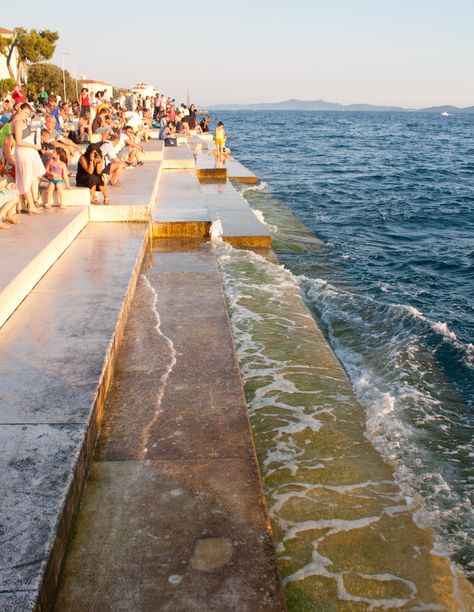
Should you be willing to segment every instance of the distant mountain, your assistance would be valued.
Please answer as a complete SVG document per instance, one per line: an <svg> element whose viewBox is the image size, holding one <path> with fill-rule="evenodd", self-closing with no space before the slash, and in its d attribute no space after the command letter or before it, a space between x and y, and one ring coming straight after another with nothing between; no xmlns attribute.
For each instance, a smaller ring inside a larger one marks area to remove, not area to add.
<svg viewBox="0 0 474 612"><path fill-rule="evenodd" d="M242 104L225 104L209 105L209 109L220 110L289 110L312 111L355 111L398 112L407 112L413 109L407 109L395 106L382 106L366 104L354 104L344 105L323 100L303 100L291 99L285 101L270 103ZM417 109L416 112L425 112L474 113L474 107L460 108L452 106L441 106L421 109Z"/></svg>
<svg viewBox="0 0 474 612"><path fill-rule="evenodd" d="M440 113L446 112L450 114L457 113L474 113L474 106L462 108L457 107L450 105L440 106L430 107L422 109L423 112L427 112Z"/></svg>

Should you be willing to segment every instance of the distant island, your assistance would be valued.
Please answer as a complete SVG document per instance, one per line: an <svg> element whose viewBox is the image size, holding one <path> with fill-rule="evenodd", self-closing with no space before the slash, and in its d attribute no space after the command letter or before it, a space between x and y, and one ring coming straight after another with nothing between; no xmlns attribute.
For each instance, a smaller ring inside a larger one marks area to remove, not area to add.
<svg viewBox="0 0 474 612"><path fill-rule="evenodd" d="M323 100L303 100L291 99L282 102L247 104L210 104L207 108L218 110L266 110L270 111L275 110L326 111L364 111L387 112L421 112L444 113L452 114L455 113L474 113L474 106L460 108L450 105L429 107L420 109L410 109L394 106L382 106L366 104L354 104L344 105Z"/></svg>

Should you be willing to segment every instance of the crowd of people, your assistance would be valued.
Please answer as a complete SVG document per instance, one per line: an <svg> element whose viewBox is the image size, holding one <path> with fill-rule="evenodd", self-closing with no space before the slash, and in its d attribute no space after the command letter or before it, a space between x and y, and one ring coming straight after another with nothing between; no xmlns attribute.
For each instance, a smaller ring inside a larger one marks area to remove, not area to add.
<svg viewBox="0 0 474 612"><path fill-rule="evenodd" d="M144 152L142 142L147 141L152 128L159 128L159 138L169 142L177 137L209 132L211 117L207 115L198 123L197 110L194 104L177 106L176 101L159 93L154 96L142 96L131 91L115 99L107 98L105 90L93 94L84 86L78 99L70 102L53 93L48 93L43 86L36 96L30 91L24 92L20 84L16 84L15 89L0 100L0 145L2 153L0 160L0 229L7 229L10 225L19 223L18 213L38 214L54 205L55 191L58 208L65 208L65 191L71 188L70 178L75 177L75 186L89 188L91 204L109 204L108 189L122 185L120 178L123 170L143 166ZM221 121L215 131L217 151L225 150L225 132ZM77 163L76 172L71 171Z"/></svg>

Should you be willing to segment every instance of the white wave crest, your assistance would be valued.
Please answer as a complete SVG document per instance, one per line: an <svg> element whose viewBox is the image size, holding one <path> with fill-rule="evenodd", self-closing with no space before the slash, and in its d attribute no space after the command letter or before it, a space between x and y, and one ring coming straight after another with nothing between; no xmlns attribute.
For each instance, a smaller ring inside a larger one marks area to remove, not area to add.
<svg viewBox="0 0 474 612"><path fill-rule="evenodd" d="M220 220L216 220L212 222L210 234L212 242L222 242L223 228Z"/></svg>
<svg viewBox="0 0 474 612"><path fill-rule="evenodd" d="M267 189L267 183L263 181L255 185L247 185L243 186L240 190L241 193L244 194L249 191L263 191Z"/></svg>
<svg viewBox="0 0 474 612"><path fill-rule="evenodd" d="M266 222L263 212L260 210L255 208L251 208L252 211L257 218L262 224L266 226L270 233L274 235L278 232L278 227L275 225L270 224Z"/></svg>

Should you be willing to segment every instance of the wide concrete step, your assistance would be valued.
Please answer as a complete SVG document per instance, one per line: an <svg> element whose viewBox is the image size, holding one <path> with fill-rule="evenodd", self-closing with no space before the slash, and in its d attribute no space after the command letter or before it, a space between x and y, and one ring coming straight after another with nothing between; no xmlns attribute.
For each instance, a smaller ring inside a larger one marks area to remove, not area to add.
<svg viewBox="0 0 474 612"><path fill-rule="evenodd" d="M146 222L150 220L152 209L155 201L162 170L162 161L149 160L147 150L143 165L125 169L119 178L120 186L108 186L109 205L90 205L90 221L125 221ZM102 204L102 195L98 194L97 198Z"/></svg>
<svg viewBox="0 0 474 612"><path fill-rule="evenodd" d="M228 177L228 171L223 161L219 159L214 155L205 150L196 151L196 175L201 182L208 181L222 181L226 181Z"/></svg>
<svg viewBox="0 0 474 612"><path fill-rule="evenodd" d="M163 172L161 177L154 209L152 215L152 232L154 237L193 236L204 237L209 235L212 219L202 192L201 186L193 170L170 170Z"/></svg>
<svg viewBox="0 0 474 612"><path fill-rule="evenodd" d="M201 186L210 213L213 221L220 221L222 228L222 239L235 247L244 247L271 248L271 235L266 227L253 213L247 202L231 183L218 184L204 183Z"/></svg>
<svg viewBox="0 0 474 612"><path fill-rule="evenodd" d="M151 211L156 197L162 169L163 147L163 141L150 141L142 144L145 151L144 165L128 168L123 171L119 180L120 186L108 186L109 205L90 205L90 221L149 222L151 215ZM99 193L97 199L102 203L102 197Z"/></svg>
<svg viewBox="0 0 474 612"><path fill-rule="evenodd" d="M164 147L163 162L163 169L191 169L195 167L195 162L194 157L186 143L182 143L175 147Z"/></svg>
<svg viewBox="0 0 474 612"><path fill-rule="evenodd" d="M212 245L196 240L158 242L158 249L173 251L178 243L180 252L156 252L147 260L138 284L105 413L102 431L65 569L56 608L62 612L112 610L148 611L163 610L232 612L236 610L282 612L285 607L272 539L226 307Z"/></svg>
<svg viewBox="0 0 474 612"><path fill-rule="evenodd" d="M0 331L0 608L2 612L52 609L52 600L73 518L78 506L88 465L101 419L104 399L112 377L113 365L141 262L147 234L145 224L88 224L88 226L36 286ZM57 216L70 212L61 210Z"/></svg>
<svg viewBox="0 0 474 612"><path fill-rule="evenodd" d="M243 165L232 157L225 159L218 159L214 153L204 149L198 149L196 152L196 170L198 178L203 181L214 180L223 180L228 179L236 182L249 183L254 184L258 182L258 177ZM211 151L215 149L210 143Z"/></svg>
<svg viewBox="0 0 474 612"><path fill-rule="evenodd" d="M63 202L65 206L90 206L90 192L88 188L78 187L75 186L75 179L71 177L70 179L71 185L71 189L65 189L63 196ZM46 201L46 191L47 185L44 181L41 186L40 193L41 200L44 204ZM57 205L59 204L58 194L56 190L53 193L53 203Z"/></svg>
<svg viewBox="0 0 474 612"><path fill-rule="evenodd" d="M87 224L89 219L88 208L81 208L61 209L53 208L49 210L44 210L43 214L31 216L22 215L20 219L21 223L7 231L2 232L0 239L2 254L2 265L0 269L0 327L7 320L38 282Z"/></svg>

